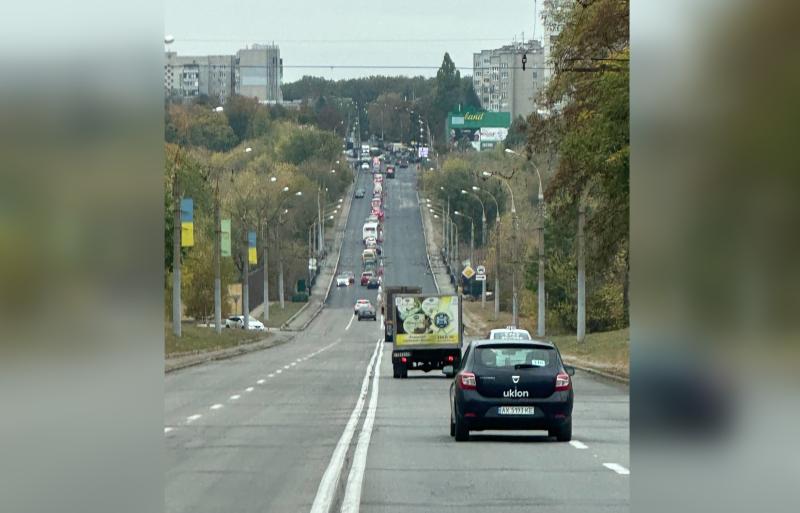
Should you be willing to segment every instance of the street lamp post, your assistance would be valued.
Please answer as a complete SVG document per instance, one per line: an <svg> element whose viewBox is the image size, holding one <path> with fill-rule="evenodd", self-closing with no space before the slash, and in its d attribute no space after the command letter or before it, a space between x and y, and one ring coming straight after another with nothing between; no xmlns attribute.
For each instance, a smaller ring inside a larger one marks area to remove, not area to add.
<svg viewBox="0 0 800 513"><path fill-rule="evenodd" d="M456 210L457 211L453 211L454 215L462 217L470 221L470 231L471 235L470 244L470 265L473 265L474 261L474 222L471 217L464 214Z"/></svg>
<svg viewBox="0 0 800 513"><path fill-rule="evenodd" d="M485 178L494 177L500 179L503 184L507 187L511 200L512 226L512 238L514 242L512 245L512 254L516 251L517 215L514 197L513 190L508 182L504 177L496 175L494 173L483 171L481 175ZM514 257L512 256L512 323L516 326L518 321L517 302L518 295L516 285L516 266L514 262ZM499 251L497 257L499 262ZM499 306L495 308L499 310Z"/></svg>

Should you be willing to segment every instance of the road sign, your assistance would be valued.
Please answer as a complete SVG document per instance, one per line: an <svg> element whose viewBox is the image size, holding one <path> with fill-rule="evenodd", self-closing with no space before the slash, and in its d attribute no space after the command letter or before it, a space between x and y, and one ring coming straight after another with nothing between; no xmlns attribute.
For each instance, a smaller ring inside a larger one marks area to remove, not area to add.
<svg viewBox="0 0 800 513"><path fill-rule="evenodd" d="M486 271L485 266L481 265L478 265L476 269L478 275L485 275L486 273Z"/></svg>
<svg viewBox="0 0 800 513"><path fill-rule="evenodd" d="M478 274L475 276L475 280L478 281L486 281L486 275L484 274Z"/></svg>
<svg viewBox="0 0 800 513"><path fill-rule="evenodd" d="M475 270L469 265L468 265L463 269L462 274L467 280L472 279L472 278L475 274Z"/></svg>

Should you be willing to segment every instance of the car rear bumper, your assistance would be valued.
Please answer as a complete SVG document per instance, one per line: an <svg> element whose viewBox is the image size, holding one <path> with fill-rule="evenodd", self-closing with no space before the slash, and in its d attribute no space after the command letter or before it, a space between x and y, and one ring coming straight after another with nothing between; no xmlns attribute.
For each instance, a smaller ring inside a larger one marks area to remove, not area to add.
<svg viewBox="0 0 800 513"><path fill-rule="evenodd" d="M562 425L571 419L573 404L573 395L569 392L556 392L547 398L540 398L528 400L520 400L496 398L486 398L473 391L462 391L463 395L459 400L457 406L457 413L470 430L538 430L555 428ZM534 415L503 415L499 413L499 406L526 406L534 408Z"/></svg>

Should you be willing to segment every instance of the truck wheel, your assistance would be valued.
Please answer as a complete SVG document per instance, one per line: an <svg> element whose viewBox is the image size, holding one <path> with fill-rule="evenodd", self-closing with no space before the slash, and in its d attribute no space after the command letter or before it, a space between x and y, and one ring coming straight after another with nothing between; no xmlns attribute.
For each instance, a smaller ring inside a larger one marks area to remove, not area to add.
<svg viewBox="0 0 800 513"><path fill-rule="evenodd" d="M455 417L454 425L453 427L455 440L460 442L469 440L469 431L465 425L463 419L462 421L456 412Z"/></svg>
<svg viewBox="0 0 800 513"><path fill-rule="evenodd" d="M400 369L398 365L393 365L393 378L397 379L401 377Z"/></svg>
<svg viewBox="0 0 800 513"><path fill-rule="evenodd" d="M403 365L399 365L400 378L403 379L407 379L408 375L408 371L407 366Z"/></svg>

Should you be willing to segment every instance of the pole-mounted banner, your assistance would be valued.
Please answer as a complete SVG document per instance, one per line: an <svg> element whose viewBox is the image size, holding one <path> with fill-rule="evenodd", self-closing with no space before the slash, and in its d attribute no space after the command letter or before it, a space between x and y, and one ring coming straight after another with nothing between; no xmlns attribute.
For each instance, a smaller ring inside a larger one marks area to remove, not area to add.
<svg viewBox="0 0 800 513"><path fill-rule="evenodd" d="M248 262L251 264L257 264L257 251L256 246L257 240L255 231L248 231Z"/></svg>
<svg viewBox="0 0 800 513"><path fill-rule="evenodd" d="M194 245L193 228L193 200L190 198L182 198L181 203L180 211L181 217L181 247L191 247Z"/></svg>
<svg viewBox="0 0 800 513"><path fill-rule="evenodd" d="M230 257L232 253L231 250L231 219L222 219L221 222L221 256L226 257Z"/></svg>

